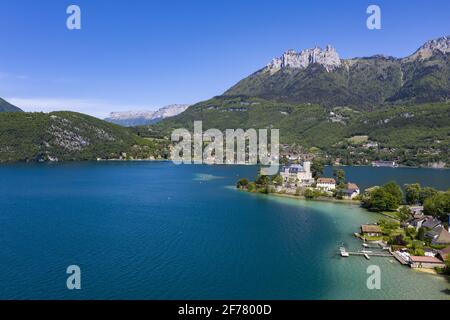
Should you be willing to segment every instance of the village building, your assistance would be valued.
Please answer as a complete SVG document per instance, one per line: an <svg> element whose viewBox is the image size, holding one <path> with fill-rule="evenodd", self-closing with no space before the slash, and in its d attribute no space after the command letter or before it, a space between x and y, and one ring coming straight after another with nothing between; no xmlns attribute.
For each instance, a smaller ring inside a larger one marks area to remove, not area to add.
<svg viewBox="0 0 450 320"><path fill-rule="evenodd" d="M316 184L316 188L328 191L332 191L336 189L336 183L335 179L331 178L318 178Z"/></svg>
<svg viewBox="0 0 450 320"><path fill-rule="evenodd" d="M437 255L437 257L441 259L441 260L445 262L449 257L450 255L450 246L447 247L441 250L438 250Z"/></svg>
<svg viewBox="0 0 450 320"><path fill-rule="evenodd" d="M423 216L423 212L424 208L423 206L410 206L409 208L411 215L413 215L415 217L419 217Z"/></svg>
<svg viewBox="0 0 450 320"><path fill-rule="evenodd" d="M359 195L360 194L360 190L358 186L355 184L350 182L346 184L346 187L343 191L343 198L346 199L353 199Z"/></svg>
<svg viewBox="0 0 450 320"><path fill-rule="evenodd" d="M311 186L314 182L313 176L310 168L311 164L309 161L304 161L303 165L295 164L297 165L283 166L281 169L280 174L283 179L284 183L290 186L301 187Z"/></svg>
<svg viewBox="0 0 450 320"><path fill-rule="evenodd" d="M440 220L433 217L428 217L422 224L421 226L428 229L434 229L439 227L442 226L442 222Z"/></svg>
<svg viewBox="0 0 450 320"><path fill-rule="evenodd" d="M443 245L450 244L450 234L443 226L439 226L426 233L425 236L430 239L431 239L432 244L437 245Z"/></svg>
<svg viewBox="0 0 450 320"><path fill-rule="evenodd" d="M361 228L362 235L366 236L377 237L375 236L380 236L382 235L382 231L380 227L377 225L362 225Z"/></svg>
<svg viewBox="0 0 450 320"><path fill-rule="evenodd" d="M414 220L413 218L410 222L410 224L416 228L416 230L420 229L422 227L429 229L433 229L439 226L441 226L441 221L431 216L426 215L423 215L419 216L414 216Z"/></svg>
<svg viewBox="0 0 450 320"><path fill-rule="evenodd" d="M426 268L433 269L437 267L441 268L445 267L445 264L439 259L435 257L425 256L410 256L410 267L413 268Z"/></svg>

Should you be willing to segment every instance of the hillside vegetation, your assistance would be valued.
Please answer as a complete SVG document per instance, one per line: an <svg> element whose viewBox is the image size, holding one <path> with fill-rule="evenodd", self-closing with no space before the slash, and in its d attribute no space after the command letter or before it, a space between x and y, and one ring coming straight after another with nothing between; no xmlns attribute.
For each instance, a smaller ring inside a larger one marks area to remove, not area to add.
<svg viewBox="0 0 450 320"><path fill-rule="evenodd" d="M145 139L138 136L130 130L117 125L111 124L93 117L73 112L53 112L48 114L44 113L5 112L0 114L0 162L21 161L31 161L94 160L99 158L104 159L144 159L166 157L167 153L166 143L152 139Z"/></svg>
<svg viewBox="0 0 450 320"><path fill-rule="evenodd" d="M443 103L389 106L370 111L363 112L346 107L329 108L316 104L292 104L269 101L258 98L220 96L192 106L183 113L177 116L150 127L141 127L136 130L143 136L169 138L173 128L185 128L192 130L194 121L203 121L203 130L211 128L223 129L274 128L280 129L280 143L300 145L308 149L317 148L331 158L341 158L345 164L365 164L372 160L385 159L395 159L406 165L427 165L440 161L450 163L448 152L450 144L450 103ZM357 139L361 136L368 136L363 139Z"/></svg>

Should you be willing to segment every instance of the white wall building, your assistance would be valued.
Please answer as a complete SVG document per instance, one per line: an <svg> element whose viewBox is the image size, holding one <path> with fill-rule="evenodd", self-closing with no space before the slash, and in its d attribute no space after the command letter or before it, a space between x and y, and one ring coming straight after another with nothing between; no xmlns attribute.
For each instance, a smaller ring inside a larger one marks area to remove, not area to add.
<svg viewBox="0 0 450 320"><path fill-rule="evenodd" d="M306 186L311 186L314 182L310 168L311 164L309 161L305 161L302 165L295 165L285 166L281 168L280 174L282 177L284 183L293 186L297 187Z"/></svg>
<svg viewBox="0 0 450 320"><path fill-rule="evenodd" d="M319 178L317 179L316 188L323 190L330 191L334 191L336 188L336 183L335 179L331 178Z"/></svg>

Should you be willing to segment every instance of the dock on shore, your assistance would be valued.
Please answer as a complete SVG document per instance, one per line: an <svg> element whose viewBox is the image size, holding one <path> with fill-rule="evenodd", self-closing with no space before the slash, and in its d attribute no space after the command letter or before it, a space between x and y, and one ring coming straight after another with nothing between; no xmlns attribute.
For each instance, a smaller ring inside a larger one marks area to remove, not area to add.
<svg viewBox="0 0 450 320"><path fill-rule="evenodd" d="M353 256L363 256L386 257L391 257L394 255L390 252L373 252L364 250L360 251L346 251L345 248L341 248L339 254L344 257Z"/></svg>

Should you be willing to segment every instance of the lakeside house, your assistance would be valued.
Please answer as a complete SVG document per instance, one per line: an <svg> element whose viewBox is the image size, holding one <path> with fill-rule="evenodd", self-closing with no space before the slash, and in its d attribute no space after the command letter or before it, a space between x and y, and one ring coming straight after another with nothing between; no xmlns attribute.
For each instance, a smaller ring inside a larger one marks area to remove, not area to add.
<svg viewBox="0 0 450 320"><path fill-rule="evenodd" d="M445 263L439 259L435 257L425 256L410 256L409 258L411 268L426 268L433 269L437 267L441 268L445 267Z"/></svg>
<svg viewBox="0 0 450 320"><path fill-rule="evenodd" d="M311 164L309 161L305 161L302 165L298 164L286 166L282 166L280 173L284 183L290 186L299 187L304 187L311 186L315 182L312 176L312 173L310 168Z"/></svg>
<svg viewBox="0 0 450 320"><path fill-rule="evenodd" d="M331 178L319 178L317 179L316 188L321 189L327 191L334 191L336 188L336 183L335 179Z"/></svg>
<svg viewBox="0 0 450 320"><path fill-rule="evenodd" d="M375 237L380 236L382 235L382 231L380 227L377 225L362 225L361 227L361 231L362 235L366 236Z"/></svg>
<svg viewBox="0 0 450 320"><path fill-rule="evenodd" d="M353 199L359 195L360 194L360 190L358 186L355 184L350 182L346 184L346 187L343 191L343 198L346 199Z"/></svg>
<svg viewBox="0 0 450 320"><path fill-rule="evenodd" d="M430 239L431 239L431 243L435 245L443 245L450 244L450 233L442 226L437 226L437 227L429 231L424 236Z"/></svg>

